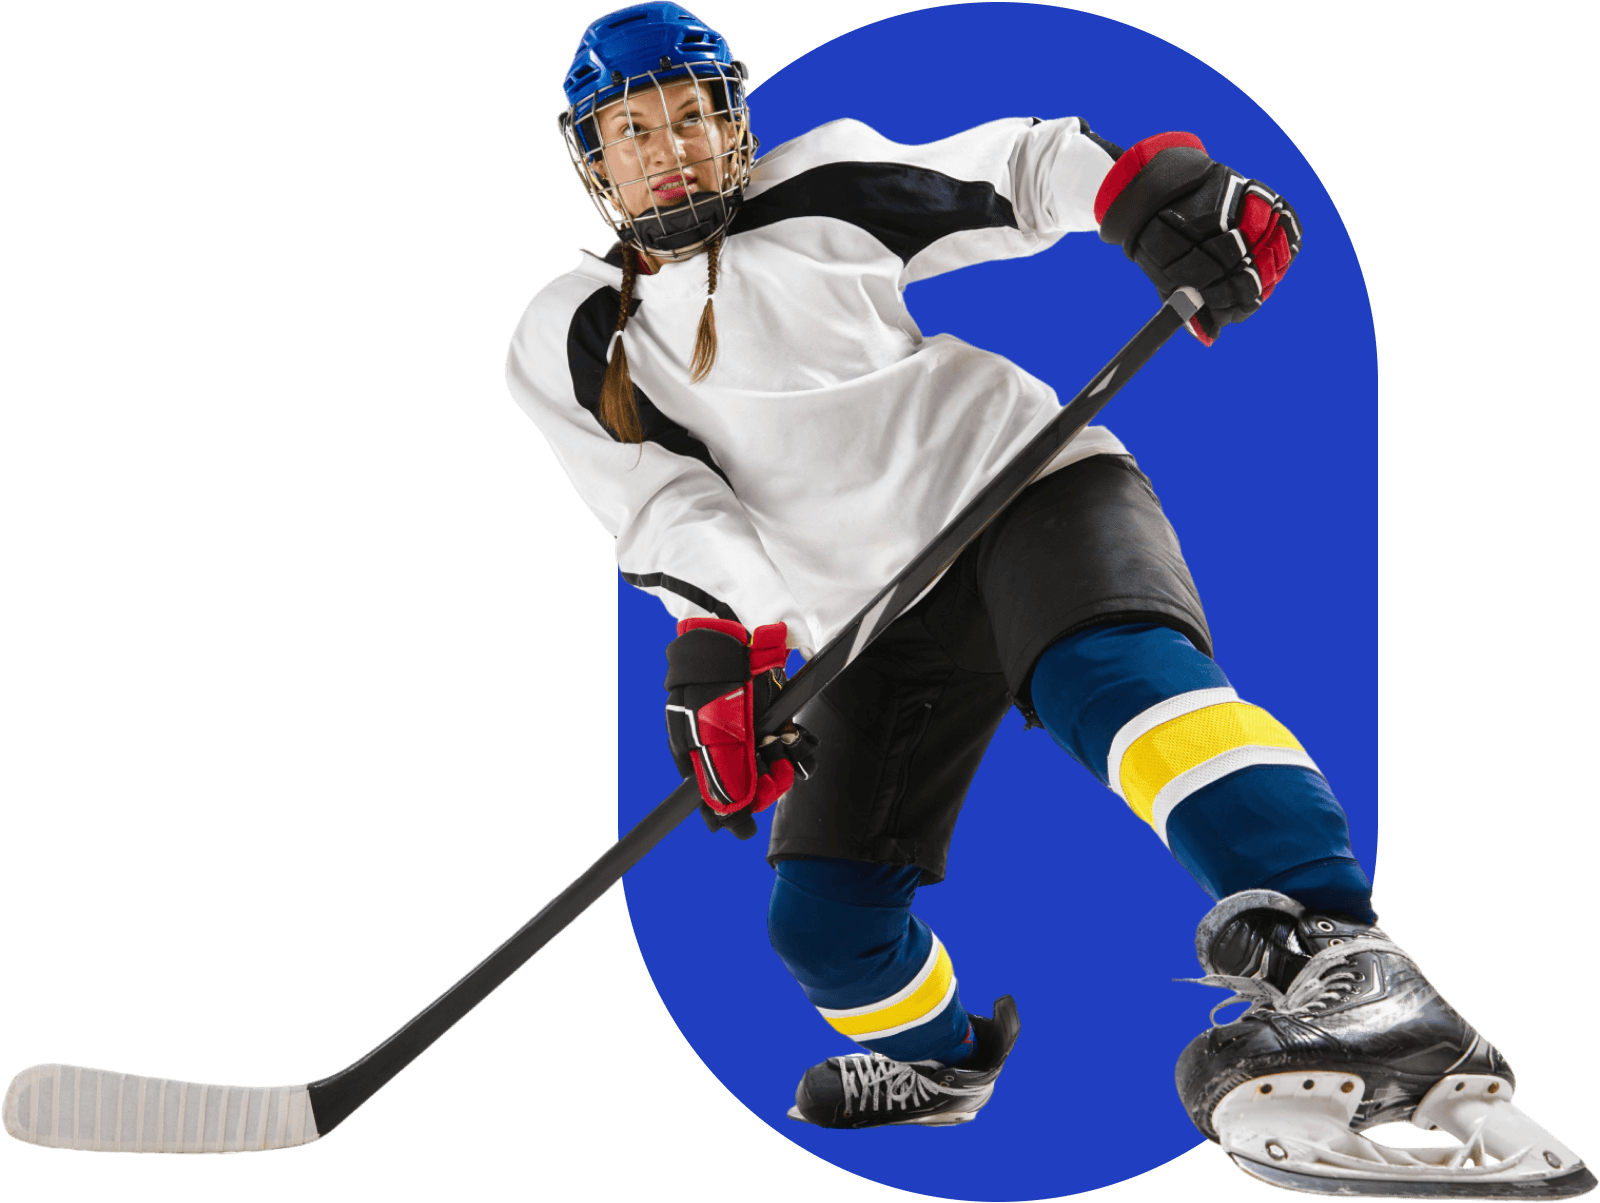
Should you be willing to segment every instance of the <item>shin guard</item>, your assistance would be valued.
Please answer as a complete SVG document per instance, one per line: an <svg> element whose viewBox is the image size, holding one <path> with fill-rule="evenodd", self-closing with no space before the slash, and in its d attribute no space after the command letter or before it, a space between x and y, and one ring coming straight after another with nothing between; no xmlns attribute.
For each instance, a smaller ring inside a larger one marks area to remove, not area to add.
<svg viewBox="0 0 1600 1203"><path fill-rule="evenodd" d="M824 1019L842 1035L898 1061L934 1060L956 1065L972 1051L972 1024L960 1002L950 957L938 939L910 910L920 872L915 866L899 867L856 861L817 858L780 861L769 910L769 933L773 947Z"/></svg>
<svg viewBox="0 0 1600 1203"><path fill-rule="evenodd" d="M1093 628L1055 643L1040 657L1032 679L1033 706L1054 738L1125 801L1214 899L1257 886L1275 888L1309 905L1372 921L1370 884L1350 849L1347 819L1319 770L1295 737L1267 711L1240 700L1219 667L1174 630L1147 624Z"/></svg>

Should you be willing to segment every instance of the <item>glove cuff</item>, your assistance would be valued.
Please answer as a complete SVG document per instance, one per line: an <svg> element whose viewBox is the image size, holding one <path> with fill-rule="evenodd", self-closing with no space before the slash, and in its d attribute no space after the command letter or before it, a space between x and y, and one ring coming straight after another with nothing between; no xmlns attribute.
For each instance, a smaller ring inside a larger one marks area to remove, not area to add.
<svg viewBox="0 0 1600 1203"><path fill-rule="evenodd" d="M1131 259L1134 241L1150 219L1164 206L1198 186L1213 163L1197 136L1184 132L1169 132L1146 138L1123 153L1102 182L1095 199L1094 211L1103 241L1121 245Z"/></svg>
<svg viewBox="0 0 1600 1203"><path fill-rule="evenodd" d="M663 686L669 691L684 686L714 686L731 690L740 687L751 678L750 655L741 625L720 620L688 620L683 624L705 622L713 625L691 627L666 647L668 670ZM735 631L724 629L733 626Z"/></svg>
<svg viewBox="0 0 1600 1203"><path fill-rule="evenodd" d="M749 644L749 635L745 627L737 621L710 617L698 617L681 620L677 625L676 632L680 637L692 630L713 630L736 638L743 644Z"/></svg>

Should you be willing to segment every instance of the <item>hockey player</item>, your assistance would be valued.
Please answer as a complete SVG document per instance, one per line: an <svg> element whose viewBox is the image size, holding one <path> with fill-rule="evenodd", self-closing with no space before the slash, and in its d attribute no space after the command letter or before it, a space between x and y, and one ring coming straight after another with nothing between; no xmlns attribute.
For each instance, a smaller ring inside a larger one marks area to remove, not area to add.
<svg viewBox="0 0 1600 1203"><path fill-rule="evenodd" d="M1020 1028L1010 997L973 1016L959 997L950 953L911 909L917 886L942 881L955 819L987 743L1013 703L1129 805L1217 903L1197 937L1207 983L1231 986L1253 1004L1243 1018L1200 1035L1179 1061L1179 1090L1197 1125L1265 1178L1374 1193L1404 1176L1409 1194L1512 1189L1571 1195L1594 1185L1581 1163L1542 1132L1520 1151L1482 1134L1516 1129L1509 1068L1380 932L1341 807L1307 751L1269 712L1239 699L1214 659L1202 603L1151 485L1109 429L1088 427L910 610L868 647L780 739L755 747L751 717L782 680L788 649L817 650L1059 410L1053 391L1008 361L945 335L924 339L902 301L906 284L971 263L1038 252L1072 231L1095 231L1143 269L1163 296L1190 287L1205 301L1190 330L1205 345L1267 301L1301 247L1295 211L1267 187L1211 160L1194 134L1162 133L1122 149L1076 118L999 120L924 146L896 145L855 120L826 124L756 159L742 72L721 36L673 3L642 3L591 24L566 79L562 127L581 180L620 240L603 260L590 255L534 298L511 345L509 386L608 531L625 580L658 596L680 623L667 652L667 734L680 771L697 779L710 820L745 834L777 799L768 855L777 872L768 915L772 944L822 1018L869 1051L827 1059L804 1073L791 1116L828 1127L964 1123L987 1102ZM1489 1115L1467 1167L1378 1152L1354 1130L1418 1111L1451 1131Z"/></svg>

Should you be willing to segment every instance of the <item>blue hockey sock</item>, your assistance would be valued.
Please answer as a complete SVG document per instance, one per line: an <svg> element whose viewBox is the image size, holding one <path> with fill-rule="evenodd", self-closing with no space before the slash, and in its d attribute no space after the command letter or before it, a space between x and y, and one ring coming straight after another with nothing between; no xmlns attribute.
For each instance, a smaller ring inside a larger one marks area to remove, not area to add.
<svg viewBox="0 0 1600 1203"><path fill-rule="evenodd" d="M1151 827L1214 900L1248 888L1271 887L1315 909L1335 910L1372 923L1371 886L1350 848L1347 819L1324 778L1293 736L1267 712L1239 700L1219 667L1176 631L1149 623L1090 628L1053 644L1038 660L1030 683L1034 709L1054 740L1114 790Z"/></svg>
<svg viewBox="0 0 1600 1203"><path fill-rule="evenodd" d="M771 944L814 1006L836 1030L868 1048L899 1061L935 1060L956 1065L974 1051L970 1020L960 1001L949 957L933 933L910 910L920 873L918 868L830 858L787 859L778 863L768 918Z"/></svg>

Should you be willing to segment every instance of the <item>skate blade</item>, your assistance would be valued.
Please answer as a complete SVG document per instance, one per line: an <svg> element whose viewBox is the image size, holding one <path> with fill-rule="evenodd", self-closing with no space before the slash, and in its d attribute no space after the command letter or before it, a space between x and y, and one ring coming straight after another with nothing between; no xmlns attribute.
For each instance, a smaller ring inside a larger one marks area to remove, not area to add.
<svg viewBox="0 0 1600 1203"><path fill-rule="evenodd" d="M1504 1080L1485 1075L1449 1075L1434 1086L1419 1104L1412 1122L1422 1129L1441 1129L1462 1142L1455 1148L1399 1148L1377 1143L1355 1132L1351 1127L1365 1087L1359 1075L1319 1071L1265 1075L1235 1087L1219 1104L1211 1117L1224 1149L1246 1173L1275 1185L1314 1193L1397 1197L1494 1199L1567 1198L1588 1192L1597 1182L1576 1155L1510 1103L1512 1088Z"/></svg>
<svg viewBox="0 0 1600 1203"><path fill-rule="evenodd" d="M1551 1179L1512 1186L1504 1182L1425 1182L1390 1179L1371 1181L1331 1176L1325 1173L1299 1172L1261 1163L1234 1153L1233 1160L1242 1170L1261 1181L1291 1190L1345 1197L1500 1199L1563 1199L1585 1194L1596 1186L1595 1176L1581 1166L1569 1174Z"/></svg>
<svg viewBox="0 0 1600 1203"><path fill-rule="evenodd" d="M926 1126L950 1126L971 1121L976 1118L976 1111L971 1112L953 1113L888 1121L883 1124L871 1125L864 1125L864 1127L899 1126L915 1125ZM813 1122L803 1115L797 1105L791 1107L786 1113L788 1118L807 1123Z"/></svg>

